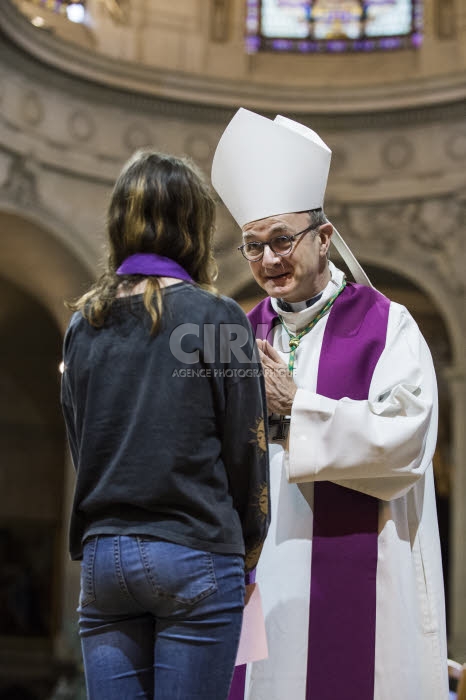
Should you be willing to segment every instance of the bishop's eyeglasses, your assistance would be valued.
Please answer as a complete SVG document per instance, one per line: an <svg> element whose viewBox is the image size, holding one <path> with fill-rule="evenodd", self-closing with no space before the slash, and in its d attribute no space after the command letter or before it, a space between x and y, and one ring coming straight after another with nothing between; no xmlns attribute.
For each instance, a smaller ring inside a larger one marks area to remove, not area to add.
<svg viewBox="0 0 466 700"><path fill-rule="evenodd" d="M294 235L281 235L273 238L267 242L255 241L247 242L238 247L245 259L251 262L258 262L263 258L265 246L269 246L270 250L276 255L281 256L286 256L292 252L294 242L297 237L313 230L314 230L312 225Z"/></svg>

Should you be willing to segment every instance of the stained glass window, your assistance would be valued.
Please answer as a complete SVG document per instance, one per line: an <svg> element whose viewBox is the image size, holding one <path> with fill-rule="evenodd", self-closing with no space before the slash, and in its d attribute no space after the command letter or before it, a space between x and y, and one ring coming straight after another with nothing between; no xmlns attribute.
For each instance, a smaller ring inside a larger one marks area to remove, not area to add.
<svg viewBox="0 0 466 700"><path fill-rule="evenodd" d="M388 50L409 47L419 47L422 41L422 0L247 0L246 48L249 53L265 50L274 51L327 52Z"/></svg>

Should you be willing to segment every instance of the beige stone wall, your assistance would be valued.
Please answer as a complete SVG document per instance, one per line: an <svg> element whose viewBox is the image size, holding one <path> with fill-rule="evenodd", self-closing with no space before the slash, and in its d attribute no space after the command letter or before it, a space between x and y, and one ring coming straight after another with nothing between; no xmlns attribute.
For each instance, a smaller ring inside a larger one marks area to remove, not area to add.
<svg viewBox="0 0 466 700"><path fill-rule="evenodd" d="M465 93L464 74L466 67L466 12L463 0L424 0L424 42L420 49L409 49L387 52L307 55L263 52L247 56L244 49L245 5L244 0L176 0L118 0L87 0L89 19L87 26L75 25L43 9L39 11L30 0L6 0L7 5L14 2L31 20L40 13L45 25L33 32L42 36L32 40L23 27L21 41L30 47L37 40L45 44L51 36L65 40L99 58L102 66L106 64L107 76L118 66L119 74L112 75L112 82L126 85L132 76L133 90L139 82L138 90L174 97L184 92L184 99L215 104L252 106L272 109L278 107L298 112L357 111L384 105L390 107L429 102L437 96L455 98ZM70 62L67 67L81 74L89 60L87 56L83 62ZM140 81L134 80L134 66L139 70ZM122 7L121 13L111 8Z"/></svg>
<svg viewBox="0 0 466 700"><path fill-rule="evenodd" d="M241 0L226 0L220 3L209 0L153 0L149 3L144 0L120 1L122 12L111 12L112 2L88 1L89 22L88 29L93 38L94 50L118 60L133 61L161 69L181 71L190 74L278 85L284 82L308 88L332 86L354 86L396 83L461 73L466 67L466 24L464 4L459 0L424 0L424 45L420 51L413 50L375 53L371 58L369 71L367 57L363 54L349 55L320 55L312 57L312 70L309 66L309 56L262 53L248 57L244 52L245 14L246 3ZM73 30L66 21L62 22L42 10L46 20L53 25L56 33L69 39ZM30 14L41 14L26 0L16 0L17 5ZM89 44L81 27L75 27L74 41Z"/></svg>

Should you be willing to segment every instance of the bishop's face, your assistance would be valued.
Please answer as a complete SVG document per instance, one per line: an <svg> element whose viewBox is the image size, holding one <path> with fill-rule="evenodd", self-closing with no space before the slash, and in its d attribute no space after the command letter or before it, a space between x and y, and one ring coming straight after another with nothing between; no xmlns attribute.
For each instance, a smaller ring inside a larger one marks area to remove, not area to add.
<svg viewBox="0 0 466 700"><path fill-rule="evenodd" d="M278 255L267 244L264 248L262 260L249 263L253 275L257 283L272 297L281 298L288 302L298 302L311 298L322 291L330 279L327 258L327 252L333 230L331 224L327 223L294 239L291 252L287 255ZM308 228L310 224L310 218L308 212L300 212L273 216L246 224L243 228L243 241L268 243L278 236L291 236Z"/></svg>

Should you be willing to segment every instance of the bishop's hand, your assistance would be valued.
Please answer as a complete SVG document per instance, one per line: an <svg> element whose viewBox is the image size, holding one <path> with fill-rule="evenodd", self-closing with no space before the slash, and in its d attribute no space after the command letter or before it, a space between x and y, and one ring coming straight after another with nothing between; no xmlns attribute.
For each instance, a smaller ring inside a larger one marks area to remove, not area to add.
<svg viewBox="0 0 466 700"><path fill-rule="evenodd" d="M260 358L264 371L268 413L275 413L283 415L290 415L294 398L297 388L289 371L287 366L283 361L277 351L265 340L257 340L257 346L259 350Z"/></svg>

